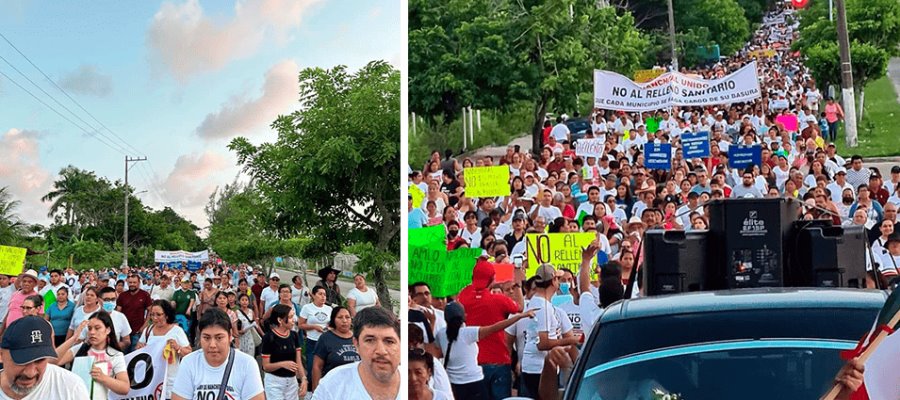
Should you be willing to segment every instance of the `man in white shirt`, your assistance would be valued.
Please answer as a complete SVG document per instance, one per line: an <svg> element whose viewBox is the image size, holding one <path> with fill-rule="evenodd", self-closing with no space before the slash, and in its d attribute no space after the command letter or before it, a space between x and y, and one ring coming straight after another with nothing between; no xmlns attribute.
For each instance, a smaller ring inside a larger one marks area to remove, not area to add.
<svg viewBox="0 0 900 400"><path fill-rule="evenodd" d="M831 201L839 205L842 201L842 194L845 189L849 189L855 194L855 190L846 180L846 171L844 168L840 168L835 175L833 182L829 183L826 187L831 193Z"/></svg>
<svg viewBox="0 0 900 400"><path fill-rule="evenodd" d="M41 317L29 316L14 321L4 333L0 347L0 355L4 362L3 369L0 373L0 399L42 400L47 399L70 400L78 400L90 398L83 381L75 374L50 361L56 360L57 355L52 343L53 333L51 325Z"/></svg>
<svg viewBox="0 0 900 400"><path fill-rule="evenodd" d="M400 399L400 390L401 380L399 369L401 349L399 324L394 316L381 307L370 307L360 311L353 320L353 343L358 351L361 361L334 368L321 380L313 395L313 400L352 399Z"/></svg>
<svg viewBox="0 0 900 400"><path fill-rule="evenodd" d="M68 289L68 285L65 284L62 280L62 273L59 269L55 269L50 271L49 276L49 282L44 288L39 291L39 295L43 296L49 291L53 291L54 297L60 288L65 287ZM74 300L72 296L71 290L69 290L69 297Z"/></svg>
<svg viewBox="0 0 900 400"><path fill-rule="evenodd" d="M0 275L0 324L6 320L6 316L8 312L9 308L9 303L14 292L16 291L15 286L10 284L10 277L7 275Z"/></svg>
<svg viewBox="0 0 900 400"><path fill-rule="evenodd" d="M260 300L263 307L262 313L264 313L273 305L278 302L278 288L280 284L280 275L273 271L269 277L269 286L263 289L260 295Z"/></svg>
<svg viewBox="0 0 900 400"><path fill-rule="evenodd" d="M163 299L161 300L172 301L175 289L171 284L171 278L167 275L162 275L160 279L160 285L154 287L151 293L151 299L156 300Z"/></svg>
<svg viewBox="0 0 900 400"><path fill-rule="evenodd" d="M530 210L529 215L532 220L539 216L544 217L545 221L551 223L557 218L562 217L562 213L559 208L551 205L553 193L548 189L542 193L540 204L536 205Z"/></svg>
<svg viewBox="0 0 900 400"><path fill-rule="evenodd" d="M564 140L569 141L570 131L566 125L561 117L557 117L556 121L556 125L551 129L550 136L554 137L558 143Z"/></svg>
<svg viewBox="0 0 900 400"><path fill-rule="evenodd" d="M293 286L291 286L292 298L292 302L296 304L302 308L302 307L310 302L309 291L303 286L303 282L301 276L295 275L292 279Z"/></svg>
<svg viewBox="0 0 900 400"><path fill-rule="evenodd" d="M731 198L763 198L764 196L762 192L755 186L752 171L748 168L742 175L742 180L741 185L736 185L731 192Z"/></svg>
<svg viewBox="0 0 900 400"><path fill-rule="evenodd" d="M430 286L424 282L414 282L409 289L409 293L413 301L418 307L419 311L434 314L435 320L432 332L432 335L425 335L425 341L428 342L428 337L431 336L438 331L446 328L446 323L443 311L432 306L432 296ZM415 323L425 332L425 327L423 323Z"/></svg>

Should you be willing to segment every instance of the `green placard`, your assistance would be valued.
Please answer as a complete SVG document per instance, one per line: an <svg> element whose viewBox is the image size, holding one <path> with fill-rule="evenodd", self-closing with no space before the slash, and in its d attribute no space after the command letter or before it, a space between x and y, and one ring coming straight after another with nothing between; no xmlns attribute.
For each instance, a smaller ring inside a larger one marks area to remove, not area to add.
<svg viewBox="0 0 900 400"><path fill-rule="evenodd" d="M443 249L427 246L409 246L409 283L424 282L429 284L433 297L445 297L458 294L460 290L471 283L473 270L476 260L482 254L482 249L472 248L463 248L448 252Z"/></svg>
<svg viewBox="0 0 900 400"><path fill-rule="evenodd" d="M435 226L410 229L408 231L408 245L410 248L415 247L445 247L445 240L446 232L443 223Z"/></svg>

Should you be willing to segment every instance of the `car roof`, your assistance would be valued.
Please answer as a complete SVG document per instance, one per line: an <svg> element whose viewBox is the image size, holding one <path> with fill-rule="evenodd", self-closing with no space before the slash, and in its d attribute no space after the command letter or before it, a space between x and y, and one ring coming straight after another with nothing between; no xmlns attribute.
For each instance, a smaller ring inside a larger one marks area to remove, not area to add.
<svg viewBox="0 0 900 400"><path fill-rule="evenodd" d="M753 288L703 292L694 292L670 295L647 297L616 302L608 307L603 313L600 319L601 324L628 319L669 315L759 309L837 308L872 309L879 309L883 306L888 295L884 291L876 290L821 288Z"/></svg>

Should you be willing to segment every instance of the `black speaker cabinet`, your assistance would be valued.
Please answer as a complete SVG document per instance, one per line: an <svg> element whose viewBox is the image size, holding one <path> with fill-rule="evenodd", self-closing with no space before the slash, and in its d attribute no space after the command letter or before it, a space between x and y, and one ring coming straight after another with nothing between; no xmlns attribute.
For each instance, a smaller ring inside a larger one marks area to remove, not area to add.
<svg viewBox="0 0 900 400"><path fill-rule="evenodd" d="M795 234L786 281L786 285L800 287L844 287L865 288L866 262L865 253L867 232L863 226L832 226L830 222L824 223L820 221L795 221L794 226Z"/></svg>
<svg viewBox="0 0 900 400"><path fill-rule="evenodd" d="M645 233L643 245L644 249L643 279L642 286L647 295L660 295L694 291L710 290L706 282L707 258L707 247L708 231L676 231L650 230Z"/></svg>

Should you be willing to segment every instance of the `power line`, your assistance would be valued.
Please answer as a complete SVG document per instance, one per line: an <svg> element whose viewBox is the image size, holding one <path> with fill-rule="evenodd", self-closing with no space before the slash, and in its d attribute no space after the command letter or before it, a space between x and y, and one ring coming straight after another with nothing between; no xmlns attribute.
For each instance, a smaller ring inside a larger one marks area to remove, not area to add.
<svg viewBox="0 0 900 400"><path fill-rule="evenodd" d="M0 70L0 74L8 80L27 93L43 105L76 127L83 131L88 135L93 137L108 147L115 151L125 154L121 149L116 147L102 139L76 123L53 107L48 104L24 87Z"/></svg>
<svg viewBox="0 0 900 400"><path fill-rule="evenodd" d="M0 32L0 37L5 41L33 67L41 73L48 81L95 121L103 128L113 135L134 152L141 155L146 155L123 139L99 120L76 100L72 97L33 62L4 35Z"/></svg>
<svg viewBox="0 0 900 400"><path fill-rule="evenodd" d="M2 56L0 56L0 60L4 61L8 65L22 76L35 87L64 109L94 132L103 136L109 140L110 142L114 144L112 140L94 127L56 99L33 81L15 66ZM126 149L117 144L121 152Z"/></svg>

